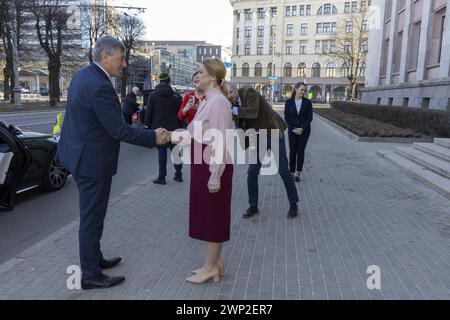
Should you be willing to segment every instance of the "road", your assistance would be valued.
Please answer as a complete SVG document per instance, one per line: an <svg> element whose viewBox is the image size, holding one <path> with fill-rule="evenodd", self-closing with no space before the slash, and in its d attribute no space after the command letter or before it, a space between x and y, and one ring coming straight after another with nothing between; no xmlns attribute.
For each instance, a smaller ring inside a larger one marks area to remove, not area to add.
<svg viewBox="0 0 450 320"><path fill-rule="evenodd" d="M12 212L0 212L0 264L15 256L27 248L78 218L78 194L73 180L70 176L66 185L61 191L53 193L45 193L36 189L18 195L16 206ZM146 176L153 174L157 176L157 156L156 149L149 149L122 143L119 161L119 172L113 179L111 197L118 195L142 180L143 171ZM51 132L58 112L37 112L35 113L11 114L0 114L0 120L19 126L22 130L48 133Z"/></svg>

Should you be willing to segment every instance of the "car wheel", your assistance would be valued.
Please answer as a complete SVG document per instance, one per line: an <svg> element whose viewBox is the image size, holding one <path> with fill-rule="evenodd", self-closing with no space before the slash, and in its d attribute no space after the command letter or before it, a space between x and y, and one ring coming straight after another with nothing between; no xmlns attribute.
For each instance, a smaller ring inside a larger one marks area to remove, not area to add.
<svg viewBox="0 0 450 320"><path fill-rule="evenodd" d="M44 173L41 186L45 191L56 191L61 189L65 184L69 173L67 169L64 168L56 158L56 150L53 150L48 158L44 169Z"/></svg>

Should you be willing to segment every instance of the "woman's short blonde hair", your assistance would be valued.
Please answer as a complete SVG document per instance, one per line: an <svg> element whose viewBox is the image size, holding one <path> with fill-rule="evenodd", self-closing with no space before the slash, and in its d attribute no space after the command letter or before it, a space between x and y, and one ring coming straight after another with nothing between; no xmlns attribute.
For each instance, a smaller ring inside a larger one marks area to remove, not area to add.
<svg viewBox="0 0 450 320"><path fill-rule="evenodd" d="M216 77L218 87L220 87L221 91L226 98L228 98L228 87L226 81L225 82L226 72L227 72L225 67L223 61L217 58L212 58L214 59L205 59L202 63L210 75Z"/></svg>

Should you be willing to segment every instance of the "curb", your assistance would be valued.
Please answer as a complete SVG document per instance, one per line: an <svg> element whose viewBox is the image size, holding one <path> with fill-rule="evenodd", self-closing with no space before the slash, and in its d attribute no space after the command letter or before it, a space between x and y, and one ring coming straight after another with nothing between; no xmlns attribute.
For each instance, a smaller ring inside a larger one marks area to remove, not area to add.
<svg viewBox="0 0 450 320"><path fill-rule="evenodd" d="M410 144L416 142L433 142L435 138L392 138L386 137L388 138L376 137L361 137L340 126L326 118L314 112L314 117L317 117L328 124L342 134L348 138L357 142L370 142L377 143L381 142L388 143L405 143Z"/></svg>

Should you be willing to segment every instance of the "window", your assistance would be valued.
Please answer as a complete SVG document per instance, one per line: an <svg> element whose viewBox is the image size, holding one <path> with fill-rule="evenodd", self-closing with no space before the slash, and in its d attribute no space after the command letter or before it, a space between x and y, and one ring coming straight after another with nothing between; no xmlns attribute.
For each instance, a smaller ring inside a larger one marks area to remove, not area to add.
<svg viewBox="0 0 450 320"><path fill-rule="evenodd" d="M341 74L343 78L348 78L350 74L350 71L346 63L345 62L342 66Z"/></svg>
<svg viewBox="0 0 450 320"><path fill-rule="evenodd" d="M286 63L284 67L284 77L292 77L292 64L288 63Z"/></svg>
<svg viewBox="0 0 450 320"><path fill-rule="evenodd" d="M367 44L366 42L362 44L361 47L361 52L363 53L367 53L368 51L368 42Z"/></svg>
<svg viewBox="0 0 450 320"><path fill-rule="evenodd" d="M323 24L321 23L317 23L316 32L318 34L324 33L323 32Z"/></svg>
<svg viewBox="0 0 450 320"><path fill-rule="evenodd" d="M252 20L252 11L248 9L244 11L245 13L245 19L248 20Z"/></svg>
<svg viewBox="0 0 450 320"><path fill-rule="evenodd" d="M410 52L408 64L408 70L413 70L417 69L418 58L420 41L421 25L421 21L419 21L412 26L411 31L411 40L409 44L409 52Z"/></svg>
<svg viewBox="0 0 450 320"><path fill-rule="evenodd" d="M276 31L276 26L272 25L271 28L270 36L273 37L275 37Z"/></svg>
<svg viewBox="0 0 450 320"><path fill-rule="evenodd" d="M288 42L286 43L286 47L285 50L286 48L286 53L287 55L292 54L292 42Z"/></svg>
<svg viewBox="0 0 450 320"><path fill-rule="evenodd" d="M345 52L350 53L352 52L352 44L348 43L346 43L345 45L344 43L344 48Z"/></svg>
<svg viewBox="0 0 450 320"><path fill-rule="evenodd" d="M369 31L368 22L368 20L363 20L362 25L362 31Z"/></svg>
<svg viewBox="0 0 450 320"><path fill-rule="evenodd" d="M331 32L331 23L327 22L329 23L323 23L323 33L328 34L332 33Z"/></svg>
<svg viewBox="0 0 450 320"><path fill-rule="evenodd" d="M239 39L239 35L240 31L238 27L236 30L236 38Z"/></svg>
<svg viewBox="0 0 450 320"><path fill-rule="evenodd" d="M300 16L304 16L305 14L305 5L300 5L300 10L299 14Z"/></svg>
<svg viewBox="0 0 450 320"><path fill-rule="evenodd" d="M272 7L271 10L271 15L274 19L277 15L277 8L276 7Z"/></svg>
<svg viewBox="0 0 450 320"><path fill-rule="evenodd" d="M270 47L270 55L271 55L275 54L276 50L276 46L274 45Z"/></svg>
<svg viewBox="0 0 450 320"><path fill-rule="evenodd" d="M356 13L357 11L357 1L353 1L352 4L352 13Z"/></svg>
<svg viewBox="0 0 450 320"><path fill-rule="evenodd" d="M288 24L287 27L287 35L289 36L293 35L293 24Z"/></svg>
<svg viewBox="0 0 450 320"><path fill-rule="evenodd" d="M307 42L305 41L301 41L300 44L300 48L299 53L302 54L306 54L306 48Z"/></svg>
<svg viewBox="0 0 450 320"><path fill-rule="evenodd" d="M335 53L336 51L336 46L335 41L330 41L330 51L331 53Z"/></svg>
<svg viewBox="0 0 450 320"><path fill-rule="evenodd" d="M240 12L236 12L236 17L237 21L240 21Z"/></svg>
<svg viewBox="0 0 450 320"><path fill-rule="evenodd" d="M326 76L329 77L336 77L336 64L332 63L330 63L327 65L326 72Z"/></svg>
<svg viewBox="0 0 450 320"><path fill-rule="evenodd" d="M409 98L405 98L404 97L402 106L404 107L408 107L409 103Z"/></svg>
<svg viewBox="0 0 450 320"><path fill-rule="evenodd" d="M296 16L297 14L297 6L292 6L292 16Z"/></svg>
<svg viewBox="0 0 450 320"><path fill-rule="evenodd" d="M262 75L262 67L261 63L256 63L254 69L254 76L257 77L261 77Z"/></svg>
<svg viewBox="0 0 450 320"><path fill-rule="evenodd" d="M324 54L328 54L329 52L329 43L327 41L323 41L322 44L322 53Z"/></svg>
<svg viewBox="0 0 450 320"><path fill-rule="evenodd" d="M391 106L393 105L394 98L392 97L388 99L388 105Z"/></svg>
<svg viewBox="0 0 450 320"><path fill-rule="evenodd" d="M306 71L307 67L305 63L301 63L298 65L297 76L298 77L306 77Z"/></svg>
<svg viewBox="0 0 450 320"><path fill-rule="evenodd" d="M321 42L320 40L316 40L315 45L315 53L317 54L321 54Z"/></svg>
<svg viewBox="0 0 450 320"><path fill-rule="evenodd" d="M249 75L249 65L248 63L244 63L242 66L242 76L244 77L248 77Z"/></svg>
<svg viewBox="0 0 450 320"><path fill-rule="evenodd" d="M381 103L381 98L377 98L377 105L380 105Z"/></svg>
<svg viewBox="0 0 450 320"><path fill-rule="evenodd" d="M336 33L337 27L337 23L336 22L332 22L331 33Z"/></svg>
<svg viewBox="0 0 450 320"><path fill-rule="evenodd" d="M251 33L252 29L251 27L246 27L245 30L245 36L246 38L250 38L251 37Z"/></svg>
<svg viewBox="0 0 450 320"><path fill-rule="evenodd" d="M366 12L367 10L367 1L361 1L361 9L360 7L361 12Z"/></svg>
<svg viewBox="0 0 450 320"><path fill-rule="evenodd" d="M239 45L236 45L236 55L239 55Z"/></svg>
<svg viewBox="0 0 450 320"><path fill-rule="evenodd" d="M233 64L232 72L232 76L235 77L237 76L237 68L236 64Z"/></svg>
<svg viewBox="0 0 450 320"><path fill-rule="evenodd" d="M344 11L344 13L350 13L350 2L345 2Z"/></svg>
<svg viewBox="0 0 450 320"><path fill-rule="evenodd" d="M265 10L263 8L259 8L258 11L258 19L265 19Z"/></svg>
<svg viewBox="0 0 450 320"><path fill-rule="evenodd" d="M331 4L325 4L323 9L323 13L326 14L331 14L331 10L332 10Z"/></svg>
<svg viewBox="0 0 450 320"><path fill-rule="evenodd" d="M264 37L264 28L263 26L259 26L258 29L258 37Z"/></svg>
<svg viewBox="0 0 450 320"><path fill-rule="evenodd" d="M286 6L285 9L285 15L286 17L290 17L291 15L291 8L290 6Z"/></svg>
<svg viewBox="0 0 450 320"><path fill-rule="evenodd" d="M318 77L316 78L320 77L321 69L321 68L320 64L317 62L313 64L312 69L312 77Z"/></svg>
<svg viewBox="0 0 450 320"><path fill-rule="evenodd" d="M393 64L393 71L391 71L395 74L400 72L401 57L402 51L403 35L403 31L397 33L394 43Z"/></svg>
<svg viewBox="0 0 450 320"><path fill-rule="evenodd" d="M302 23L301 26L301 35L307 35L308 33L308 24L306 23Z"/></svg>
<svg viewBox="0 0 450 320"><path fill-rule="evenodd" d="M352 33L353 31L353 22L351 21L346 21L346 32L348 33Z"/></svg>
<svg viewBox="0 0 450 320"><path fill-rule="evenodd" d="M429 105L431 100L430 98L423 98L422 100L421 107L424 109L429 109Z"/></svg>
<svg viewBox="0 0 450 320"><path fill-rule="evenodd" d="M275 64L269 63L267 68L267 72L268 76L274 76L275 74Z"/></svg>
<svg viewBox="0 0 450 320"><path fill-rule="evenodd" d="M311 15L311 5L307 5L306 8L306 15Z"/></svg>
<svg viewBox="0 0 450 320"><path fill-rule="evenodd" d="M245 53L243 54L247 55L251 55L250 54L251 47L250 44L246 44L245 47Z"/></svg>
<svg viewBox="0 0 450 320"><path fill-rule="evenodd" d="M258 44L257 47L257 54L259 55L263 55L264 46L262 44Z"/></svg>
<svg viewBox="0 0 450 320"><path fill-rule="evenodd" d="M444 39L443 39L445 24L445 20L446 16L444 14L441 19L441 23L440 38L439 42L438 59L438 63L442 62L441 61L442 50L443 42Z"/></svg>

